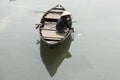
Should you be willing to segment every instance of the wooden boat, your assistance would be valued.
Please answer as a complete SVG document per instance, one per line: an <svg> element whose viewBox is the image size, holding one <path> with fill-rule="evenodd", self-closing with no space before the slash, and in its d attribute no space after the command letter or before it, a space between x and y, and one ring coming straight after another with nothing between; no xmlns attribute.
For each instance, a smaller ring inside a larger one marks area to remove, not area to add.
<svg viewBox="0 0 120 80"><path fill-rule="evenodd" d="M59 33L56 29L56 25L58 21L61 17L61 15L62 15L64 11L65 11L67 10L60 5L58 5L52 8L46 12L45 13L42 18L40 24L38 24L39 30L41 38L44 42L50 45L58 44L59 43L63 41L70 35L73 30L72 26L72 22L71 15L69 17L68 23L70 24L69 27L70 28L65 28L64 31L64 33Z"/></svg>

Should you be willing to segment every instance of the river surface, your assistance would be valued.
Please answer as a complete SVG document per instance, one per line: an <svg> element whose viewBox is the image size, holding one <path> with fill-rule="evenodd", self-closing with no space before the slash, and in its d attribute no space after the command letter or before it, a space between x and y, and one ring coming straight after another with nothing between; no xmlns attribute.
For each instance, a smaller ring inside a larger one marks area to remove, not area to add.
<svg viewBox="0 0 120 80"><path fill-rule="evenodd" d="M1 0L0 3L0 80L120 80L120 9L120 1L116 0L72 0L74 1L66 0ZM39 32L35 28L35 24L40 22L41 16L42 18L43 13L37 13L40 11L45 11L58 4L63 5L66 9L72 13L73 21L78 21L72 25L75 29L75 31L69 39L62 44L58 46L50 48L41 41L40 40Z"/></svg>

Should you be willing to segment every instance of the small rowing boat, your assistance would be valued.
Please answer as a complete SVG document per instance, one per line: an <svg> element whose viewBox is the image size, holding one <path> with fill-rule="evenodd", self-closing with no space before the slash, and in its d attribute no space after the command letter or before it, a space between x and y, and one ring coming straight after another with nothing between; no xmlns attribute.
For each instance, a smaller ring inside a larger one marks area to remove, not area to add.
<svg viewBox="0 0 120 80"><path fill-rule="evenodd" d="M46 12L45 13L42 18L39 25L38 23L37 26L38 24L37 28L39 28L39 32L42 40L46 43L50 45L54 45L62 42L71 34L72 31L73 33L72 23L71 14L67 12L65 8L62 7L64 6L58 5L50 9ZM67 22L68 26L63 28L63 29L60 28L64 26L63 25L65 22L64 20L63 23L60 23L59 23L62 16L66 16L67 13L67 20L66 24ZM58 27L57 29L57 25L62 25L59 29ZM62 32L60 31L62 30Z"/></svg>

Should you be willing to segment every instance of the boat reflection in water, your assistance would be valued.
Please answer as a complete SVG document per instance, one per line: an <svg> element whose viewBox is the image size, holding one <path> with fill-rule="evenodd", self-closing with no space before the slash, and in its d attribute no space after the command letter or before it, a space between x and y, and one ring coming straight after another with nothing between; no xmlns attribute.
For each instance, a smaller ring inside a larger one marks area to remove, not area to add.
<svg viewBox="0 0 120 80"><path fill-rule="evenodd" d="M53 77L57 71L58 68L65 58L70 58L71 56L70 52L69 51L70 46L72 41L73 41L72 36L69 36L66 40L59 44L51 47L45 43L41 40L40 44L40 48L41 58L45 66L51 77Z"/></svg>

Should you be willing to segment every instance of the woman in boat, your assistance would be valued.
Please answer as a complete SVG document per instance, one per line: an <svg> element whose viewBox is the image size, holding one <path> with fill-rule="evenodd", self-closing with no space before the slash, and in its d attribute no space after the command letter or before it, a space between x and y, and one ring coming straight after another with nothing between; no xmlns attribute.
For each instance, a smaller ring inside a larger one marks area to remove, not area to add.
<svg viewBox="0 0 120 80"><path fill-rule="evenodd" d="M62 14L60 19L59 19L57 23L56 28L59 33L64 33L64 31L66 28L70 28L69 19L70 21L70 13L66 11L64 11L63 14Z"/></svg>

